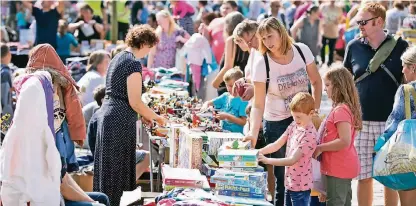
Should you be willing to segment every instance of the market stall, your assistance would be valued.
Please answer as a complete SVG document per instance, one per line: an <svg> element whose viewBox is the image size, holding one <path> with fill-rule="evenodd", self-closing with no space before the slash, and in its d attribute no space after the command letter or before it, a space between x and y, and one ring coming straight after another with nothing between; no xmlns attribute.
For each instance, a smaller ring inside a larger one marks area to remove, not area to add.
<svg viewBox="0 0 416 206"><path fill-rule="evenodd" d="M151 171L151 192L160 192L159 196L146 205L171 205L175 204L216 205L271 205L267 200L267 175L263 167L258 165L258 150L251 149L249 143L242 141L243 137L242 133L232 133L221 129L219 121L215 119L216 110L210 109L202 110L202 101L196 98L191 98L186 91L186 82L167 80L162 80L159 84L151 86L143 97L144 101L157 113L165 116L172 123L165 127L142 127L138 122L138 142L145 144L151 149L155 143L158 147L157 151L150 150L151 160L150 168L157 176L155 181Z"/></svg>

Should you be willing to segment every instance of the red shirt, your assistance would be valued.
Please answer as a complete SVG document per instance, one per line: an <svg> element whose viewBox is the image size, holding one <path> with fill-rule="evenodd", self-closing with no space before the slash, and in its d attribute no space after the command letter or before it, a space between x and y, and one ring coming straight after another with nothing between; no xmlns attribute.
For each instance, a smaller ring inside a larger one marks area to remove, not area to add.
<svg viewBox="0 0 416 206"><path fill-rule="evenodd" d="M343 104L336 107L331 111L325 124L323 135L322 143L331 142L339 137L337 129L336 124L340 122L347 122L351 124L351 142L349 146L339 151L333 152L322 152L321 171L322 174L339 178L350 179L357 177L359 173L360 169L360 165L358 156L355 148L354 143L356 132L354 128L354 119L350 108L346 105Z"/></svg>

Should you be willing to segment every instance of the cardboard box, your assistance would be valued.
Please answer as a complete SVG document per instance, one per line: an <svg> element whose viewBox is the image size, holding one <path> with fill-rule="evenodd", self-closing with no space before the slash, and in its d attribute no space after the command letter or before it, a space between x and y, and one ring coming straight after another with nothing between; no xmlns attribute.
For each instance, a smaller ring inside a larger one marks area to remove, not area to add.
<svg viewBox="0 0 416 206"><path fill-rule="evenodd" d="M92 192L93 190L93 174L89 173L72 173L71 176L74 180L80 187L83 191L88 192Z"/></svg>
<svg viewBox="0 0 416 206"><path fill-rule="evenodd" d="M229 162L233 161L244 162L257 162L258 150L239 150L229 149L225 149L220 151L219 151L217 160L220 162Z"/></svg>
<svg viewBox="0 0 416 206"><path fill-rule="evenodd" d="M226 142L237 140L241 140L244 138L243 134L239 133L234 133L214 132L206 132L206 134L208 137L208 146L209 144L208 151L208 155L212 155L216 156L218 155L218 151L222 145Z"/></svg>

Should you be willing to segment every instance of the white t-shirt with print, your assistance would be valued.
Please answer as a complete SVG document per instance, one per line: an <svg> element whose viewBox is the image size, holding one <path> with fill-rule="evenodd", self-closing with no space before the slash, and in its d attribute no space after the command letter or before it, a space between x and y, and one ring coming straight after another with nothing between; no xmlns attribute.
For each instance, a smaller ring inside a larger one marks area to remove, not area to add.
<svg viewBox="0 0 416 206"><path fill-rule="evenodd" d="M284 65L277 63L268 56L268 58L270 69L270 78L268 91L266 97L264 116L264 119L268 121L279 121L291 117L289 105L294 95L295 95L299 92L307 92L308 90L309 78L306 71L306 66L314 62L314 57L310 49L304 43L297 43L305 57L306 65L296 48L292 44L292 51L294 52L294 56L292 60L289 64ZM259 51L255 51L254 62L252 72L252 82L266 82L266 70L264 58Z"/></svg>
<svg viewBox="0 0 416 206"><path fill-rule="evenodd" d="M247 79L251 79L252 73L252 69L254 65L253 66L254 62L254 60L255 52L258 51L252 48L250 51L250 53L245 69L244 67L245 78Z"/></svg>

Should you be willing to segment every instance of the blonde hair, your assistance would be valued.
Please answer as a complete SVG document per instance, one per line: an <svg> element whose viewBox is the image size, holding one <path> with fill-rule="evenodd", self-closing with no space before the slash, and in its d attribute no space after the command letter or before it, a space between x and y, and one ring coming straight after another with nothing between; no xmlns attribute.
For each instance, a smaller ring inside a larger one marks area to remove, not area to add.
<svg viewBox="0 0 416 206"><path fill-rule="evenodd" d="M299 112L310 115L312 110L313 111L315 107L315 102L313 98L309 93L303 92L299 92L293 97L289 105L290 110L293 112Z"/></svg>
<svg viewBox="0 0 416 206"><path fill-rule="evenodd" d="M362 119L361 108L357 89L354 83L353 77L350 71L340 65L337 65L333 67L326 73L324 78L330 81L332 85L332 90L330 98L332 99L333 103L333 107L339 104L346 104L350 109L352 113L354 120L354 125L353 125L356 130L362 130Z"/></svg>
<svg viewBox="0 0 416 206"><path fill-rule="evenodd" d="M416 64L416 46L410 46L412 47L408 47L408 49L402 54L401 59L403 63L408 65L412 65Z"/></svg>
<svg viewBox="0 0 416 206"><path fill-rule="evenodd" d="M98 50L91 53L91 54L88 61L87 71L92 70L94 70L98 69L96 68L98 64L102 63L106 56L108 56L110 59L110 54L104 50Z"/></svg>
<svg viewBox="0 0 416 206"><path fill-rule="evenodd" d="M386 18L386 10L380 3L368 2L361 6L360 11L368 12L374 16L372 17L378 17L382 18L383 22L385 22Z"/></svg>
<svg viewBox="0 0 416 206"><path fill-rule="evenodd" d="M263 55L270 50L264 45L264 44L262 40L262 36L268 33L272 30L273 30L277 31L280 35L281 42L280 43L280 50L281 54L286 55L291 48L292 48L292 44L294 43L293 39L290 37L286 29L280 22L277 18L273 17L268 18L261 21L257 31L257 34L259 38L259 50Z"/></svg>
<svg viewBox="0 0 416 206"><path fill-rule="evenodd" d="M237 80L243 77L244 76L242 71L241 71L239 67L235 67L229 70L225 73L223 78L224 82L227 82L231 80Z"/></svg>
<svg viewBox="0 0 416 206"><path fill-rule="evenodd" d="M169 28L167 32L168 36L171 36L178 27L174 19L171 15L167 10L160 10L156 15L156 19L161 18L167 18L169 21ZM158 35L160 37L162 33L162 28L160 25L156 28L156 32Z"/></svg>

